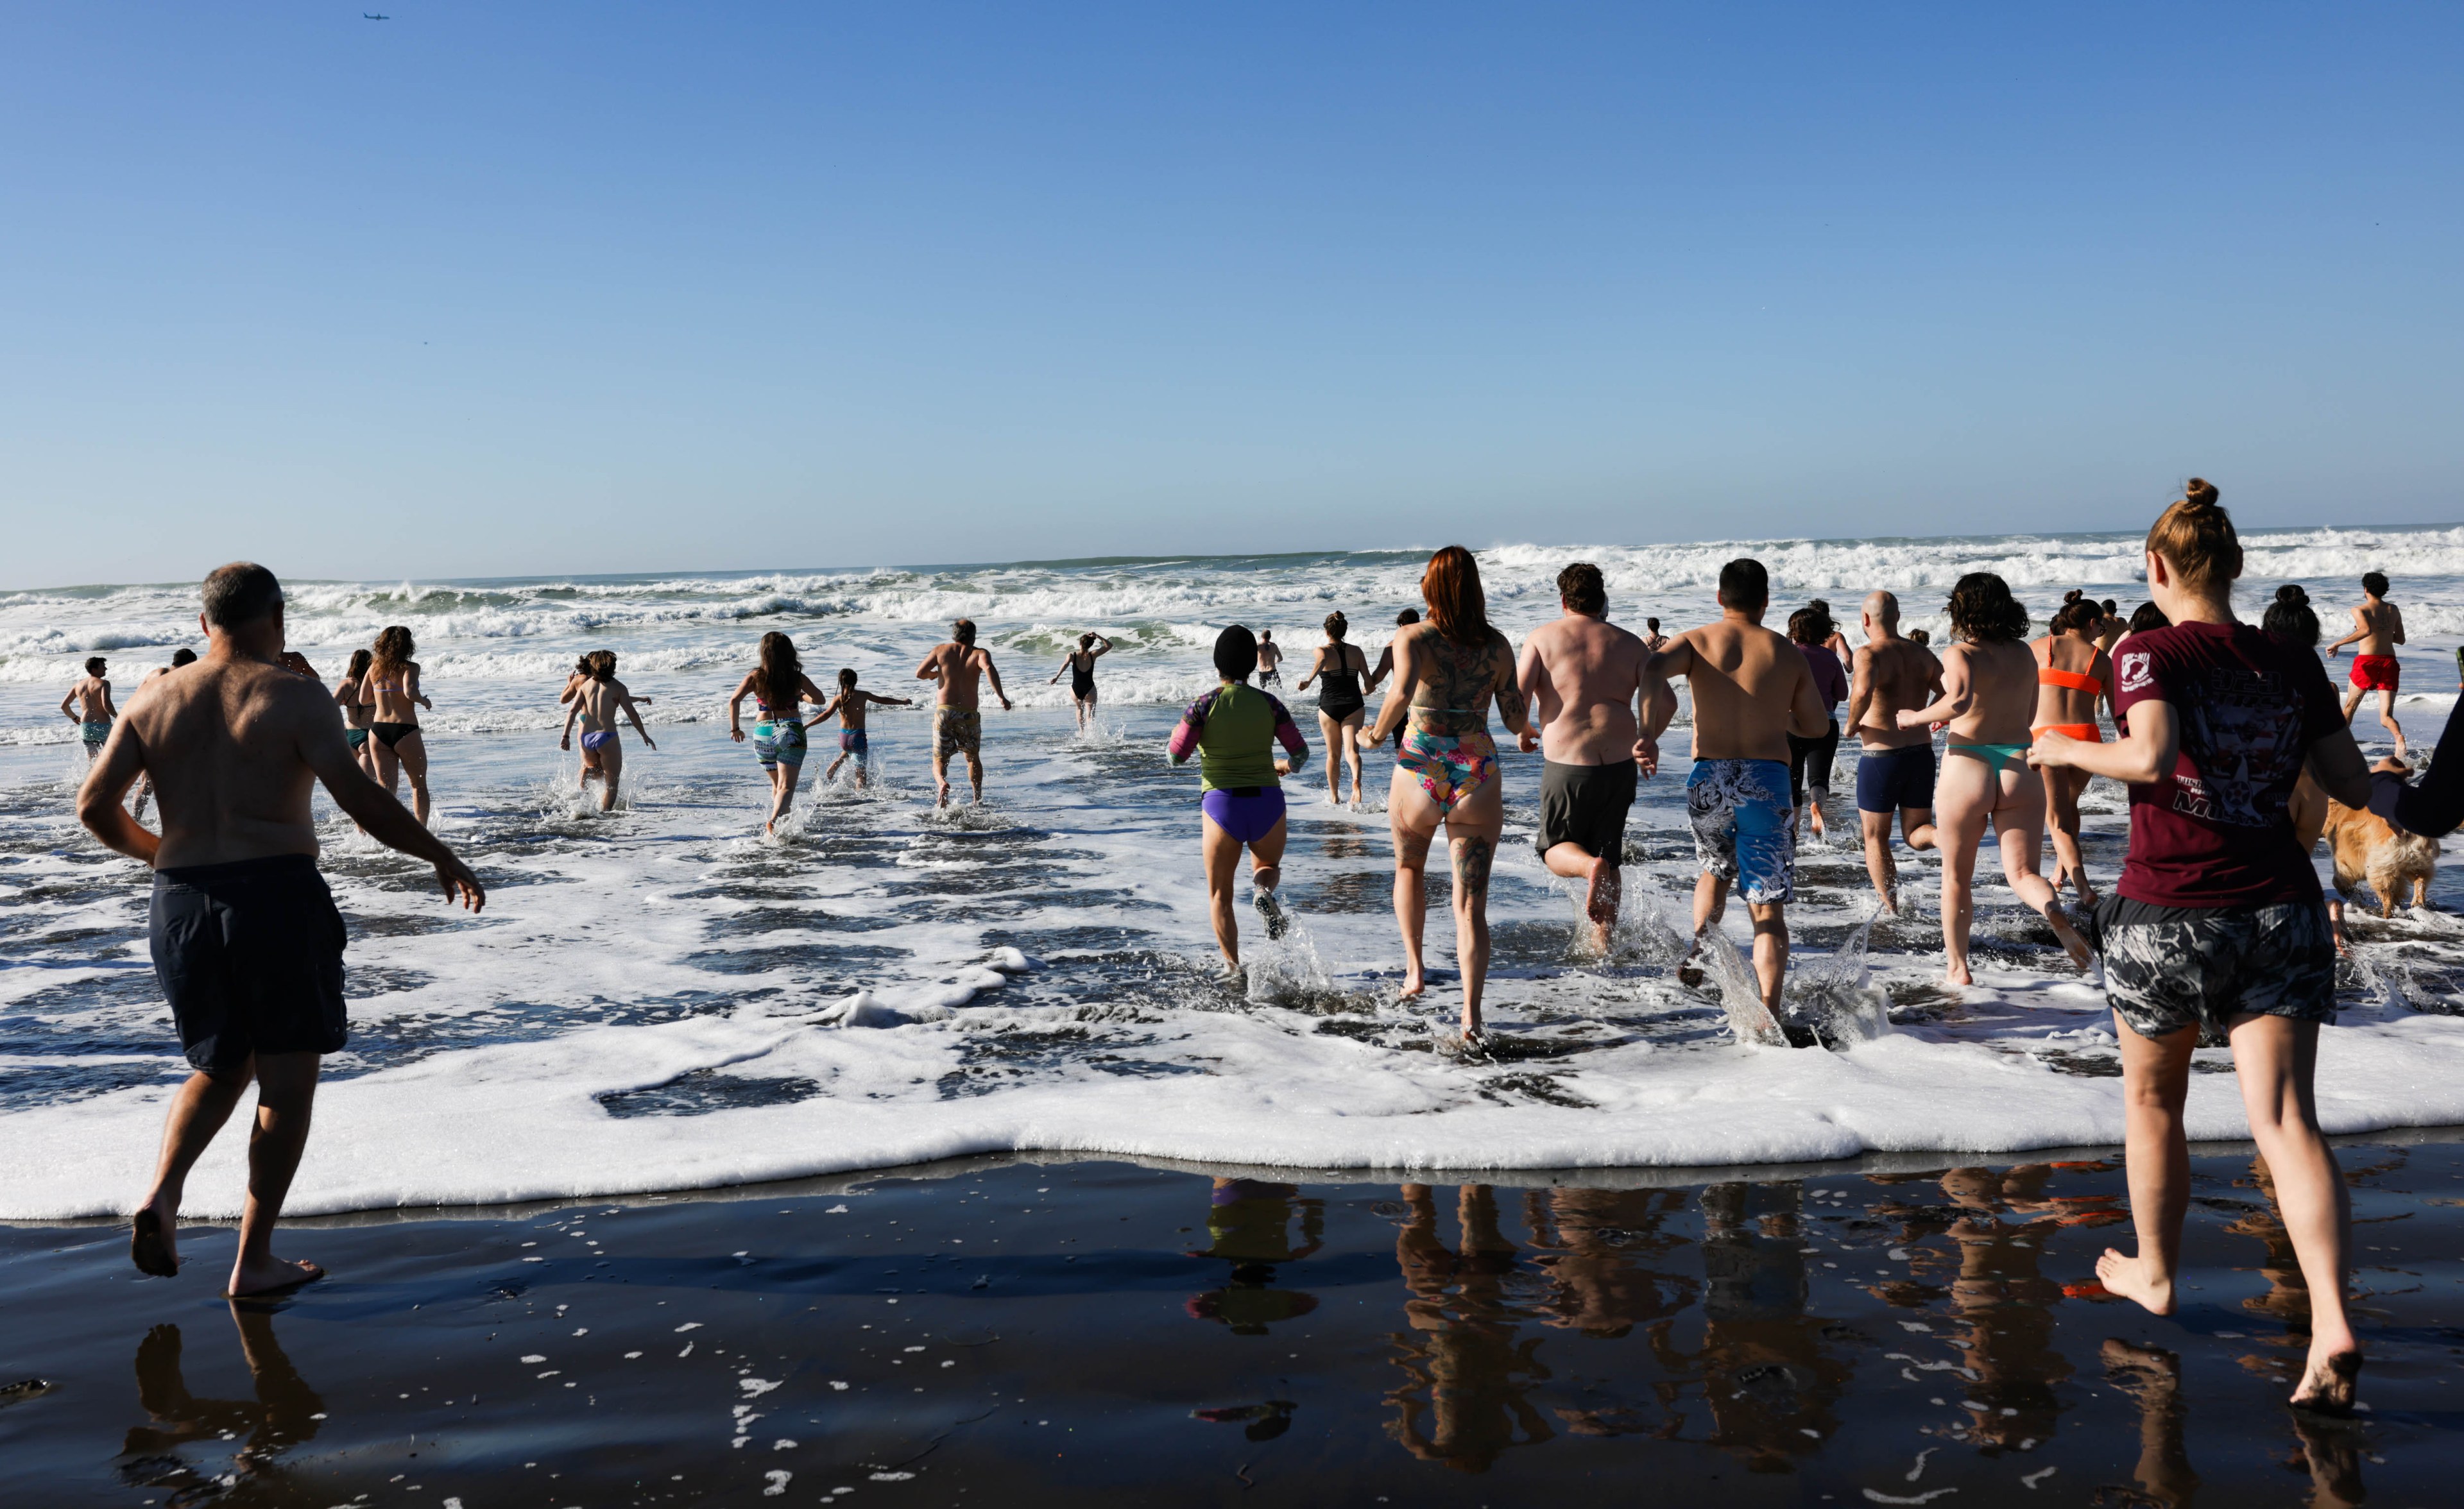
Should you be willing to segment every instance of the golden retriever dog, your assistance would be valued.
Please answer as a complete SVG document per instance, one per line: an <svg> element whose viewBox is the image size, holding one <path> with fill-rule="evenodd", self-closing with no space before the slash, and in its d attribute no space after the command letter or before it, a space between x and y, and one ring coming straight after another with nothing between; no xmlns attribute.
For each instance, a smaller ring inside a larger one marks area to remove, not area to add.
<svg viewBox="0 0 2464 1509"><path fill-rule="evenodd" d="M2399 899L2408 893L2412 907L2429 906L2429 887L2441 848L2436 841L2399 831L2366 809L2355 809L2330 799L2323 830L2332 850L2334 886L2340 897L2350 900L2357 886L2365 884L2378 898L2380 917L2390 917ZM2409 767L2391 759L2382 759L2372 769L2408 774Z"/></svg>

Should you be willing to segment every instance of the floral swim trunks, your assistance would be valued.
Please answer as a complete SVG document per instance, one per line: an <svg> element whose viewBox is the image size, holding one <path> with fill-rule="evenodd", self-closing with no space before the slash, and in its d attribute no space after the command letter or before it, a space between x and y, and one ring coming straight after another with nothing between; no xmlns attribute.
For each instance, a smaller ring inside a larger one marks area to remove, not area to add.
<svg viewBox="0 0 2464 1509"><path fill-rule="evenodd" d="M1687 807L1702 869L1731 883L1749 904L1772 904L1793 901L1794 845L1790 765L1780 760L1713 759L1696 761L1687 781Z"/></svg>
<svg viewBox="0 0 2464 1509"><path fill-rule="evenodd" d="M945 760L953 752L976 757L979 752L981 718L979 709L962 709L948 707L935 707L934 715L933 735L933 754L935 760Z"/></svg>

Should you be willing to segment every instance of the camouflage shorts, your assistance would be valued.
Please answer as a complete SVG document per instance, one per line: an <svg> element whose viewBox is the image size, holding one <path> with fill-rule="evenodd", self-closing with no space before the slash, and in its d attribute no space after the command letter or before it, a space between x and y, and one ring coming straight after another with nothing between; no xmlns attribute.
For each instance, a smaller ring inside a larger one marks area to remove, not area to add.
<svg viewBox="0 0 2464 1509"><path fill-rule="evenodd" d="M2268 1015L2319 1023L2334 1019L2336 951L2322 902L2224 908L2164 908L2107 894L2095 908L2096 942L2104 958L2108 1002L2137 1035L2153 1039L2195 1024L2210 1040L2219 1038L2237 1015Z"/></svg>

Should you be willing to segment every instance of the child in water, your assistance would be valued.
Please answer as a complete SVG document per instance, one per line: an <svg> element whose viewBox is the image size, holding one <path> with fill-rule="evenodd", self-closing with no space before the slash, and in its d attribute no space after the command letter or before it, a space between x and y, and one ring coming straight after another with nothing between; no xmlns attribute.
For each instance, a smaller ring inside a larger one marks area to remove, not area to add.
<svg viewBox="0 0 2464 1509"><path fill-rule="evenodd" d="M834 714L841 719L840 754L825 771L825 779L834 778L840 767L852 756L856 763L856 786L864 790L869 784L869 747L866 724L868 704L913 706L912 700L887 697L859 689L857 671L844 667L838 674L839 691L806 726L822 724Z"/></svg>

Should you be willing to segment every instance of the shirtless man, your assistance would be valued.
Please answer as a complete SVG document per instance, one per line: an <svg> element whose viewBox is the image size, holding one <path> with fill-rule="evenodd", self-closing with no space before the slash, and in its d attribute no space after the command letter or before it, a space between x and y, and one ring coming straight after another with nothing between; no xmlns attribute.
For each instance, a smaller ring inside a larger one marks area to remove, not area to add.
<svg viewBox="0 0 2464 1509"><path fill-rule="evenodd" d="M1729 886L1735 885L1748 903L1753 925L1753 962L1763 1002L1776 1017L1789 956L1784 905L1793 898L1793 846L1788 736L1815 737L1830 725L1806 659L1786 637L1760 626L1769 600L1768 570L1757 560L1740 558L1724 566L1719 583L1720 621L1679 634L1644 667L1646 716L1636 754L1639 765L1657 766L1657 738L1676 713L1676 698L1665 678L1684 675L1692 694L1694 766L1687 784L1688 808L1702 867L1694 903L1695 942L1722 917Z"/></svg>
<svg viewBox="0 0 2464 1509"><path fill-rule="evenodd" d="M63 715L79 727L82 743L90 764L99 754L118 716L109 681L104 676L108 661L98 655L85 661L85 674L75 682L59 706Z"/></svg>
<svg viewBox="0 0 2464 1509"><path fill-rule="evenodd" d="M1537 848L1551 874L1586 882L1585 914L1594 926L1595 947L1605 953L1619 908L1623 837L1639 776L1657 767L1640 765L1640 727L1635 710L1649 651L1641 639L1606 622L1605 582L1597 566L1578 561L1558 576L1562 616L1529 635L1518 657L1517 682L1534 711L1539 732L1521 734L1522 751L1545 753Z"/></svg>
<svg viewBox="0 0 2464 1509"><path fill-rule="evenodd" d="M979 677L987 679L1004 712L1012 709L989 652L976 647L977 627L970 619L954 622L951 641L936 645L918 667L916 678L939 682L934 713L932 758L937 786L936 806L946 805L949 798L948 761L953 752L964 754L976 803L981 803L983 774L980 753L980 711L979 706Z"/></svg>
<svg viewBox="0 0 2464 1509"><path fill-rule="evenodd" d="M613 651L600 650L589 655L590 676L576 689L559 748L571 751L577 720L582 726L580 786L585 796L593 775L603 778L602 812L613 810L623 767L619 719L627 716L648 749L656 750L629 690L615 676L617 659Z"/></svg>
<svg viewBox="0 0 2464 1509"><path fill-rule="evenodd" d="M2407 642L2400 609L2384 600L2389 584L2386 576L2374 570L2362 578L2365 601L2353 608L2354 631L2328 646L2327 655L2331 662L2346 645L2358 645L2349 680L2351 689L2342 707L2348 725L2364 696L2373 689L2379 693L2380 723L2392 734L2395 759L2405 760L2408 743L2392 710L2399 688L2400 667L2393 650Z"/></svg>
<svg viewBox="0 0 2464 1509"><path fill-rule="evenodd" d="M1280 675L1278 667L1284 653L1271 640L1271 630L1261 630L1258 637L1259 667L1258 686L1280 685Z"/></svg>
<svg viewBox="0 0 2464 1509"><path fill-rule="evenodd" d="M304 1149L320 1058L346 1041L341 957L345 927L317 868L311 784L320 780L337 804L382 842L431 864L447 897L478 911L485 893L474 874L351 758L335 704L319 688L278 667L284 640L282 589L265 567L244 562L222 566L205 580L201 620L209 646L197 665L142 687L78 792L78 820L108 847L152 867L151 953L193 1073L173 1096L155 1177L135 1214L131 1255L141 1271L165 1278L177 1273L176 1220L186 1176L254 1080L259 1097L249 1148L248 1194L228 1293L235 1297L279 1291L323 1277L317 1264L280 1260L271 1251L273 1229ZM142 772L154 776L163 824L160 836L136 823L120 801Z"/></svg>
<svg viewBox="0 0 2464 1509"><path fill-rule="evenodd" d="M1928 706L1941 694L1942 665L1926 645L1899 634L1900 606L1890 591L1875 591L1863 601L1859 623L1867 644L1853 652L1849 730L1861 741L1858 774L1858 801L1866 866L1886 913L1898 915L1896 863L1889 844L1892 814L1898 812L1905 841L1913 851L1936 847L1932 810L1936 768L1930 729L1899 730L1894 719L1899 711Z"/></svg>
<svg viewBox="0 0 2464 1509"><path fill-rule="evenodd" d="M806 726L813 727L835 715L841 720L840 754L824 772L825 780L834 778L841 766L851 757L856 761L856 784L859 790L868 787L869 763L867 723L868 705L913 706L912 699L889 698L859 688L857 671L844 667L838 674L839 691Z"/></svg>

